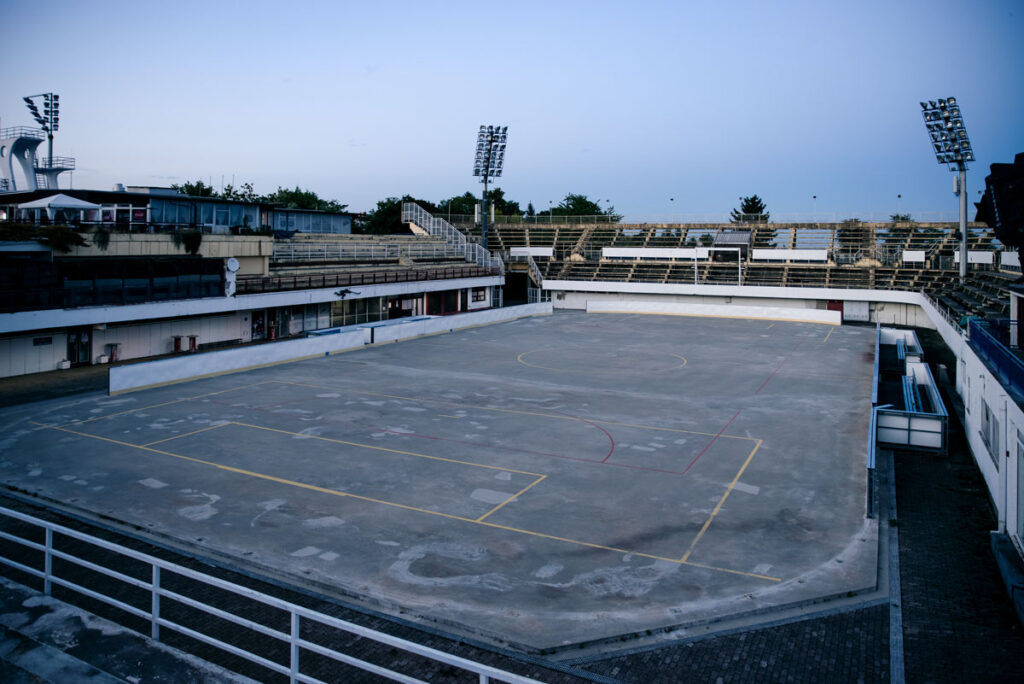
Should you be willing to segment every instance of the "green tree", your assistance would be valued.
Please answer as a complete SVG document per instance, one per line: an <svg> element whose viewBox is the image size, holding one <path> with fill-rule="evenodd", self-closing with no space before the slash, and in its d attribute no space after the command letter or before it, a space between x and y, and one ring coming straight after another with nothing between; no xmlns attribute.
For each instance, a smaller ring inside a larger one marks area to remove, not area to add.
<svg viewBox="0 0 1024 684"><path fill-rule="evenodd" d="M526 212L526 216L530 217L534 217L536 215L536 211L531 201L530 203L528 203Z"/></svg>
<svg viewBox="0 0 1024 684"><path fill-rule="evenodd" d="M183 194L194 197L216 197L217 193L212 186L206 185L201 179L193 182L187 182L180 184L172 184L171 188Z"/></svg>
<svg viewBox="0 0 1024 684"><path fill-rule="evenodd" d="M604 209L595 201L589 199L585 194L568 193L559 204L549 209L537 213L538 216L606 216L613 222L618 222L622 217L616 214L614 207L610 205Z"/></svg>
<svg viewBox="0 0 1024 684"><path fill-rule="evenodd" d="M339 203L335 200L328 200L320 198L316 193L310 190L304 190L297 186L293 189L286 189L279 186L276 191L262 198L266 202L270 204L280 204L286 208L341 212L345 211L348 205Z"/></svg>
<svg viewBox="0 0 1024 684"><path fill-rule="evenodd" d="M225 199L234 200L252 203L257 203L263 201L263 198L256 193L251 182L246 182L236 189L232 184L226 185L219 196Z"/></svg>
<svg viewBox="0 0 1024 684"><path fill-rule="evenodd" d="M753 244L755 247L770 248L775 246L776 233L775 229L768 226L770 215L763 200L757 194L740 198L740 207L731 211L730 222L734 224L741 224L750 226L754 234Z"/></svg>
<svg viewBox="0 0 1024 684"><path fill-rule="evenodd" d="M500 188L495 188L488 191L488 203L494 206L494 211L496 215L507 216L522 216L522 212L517 201L508 200L505 196L505 192Z"/></svg>
<svg viewBox="0 0 1024 684"><path fill-rule="evenodd" d="M915 223L910 214L903 214L898 213L890 215L890 221L893 223Z"/></svg>
<svg viewBox="0 0 1024 684"><path fill-rule="evenodd" d="M437 203L438 215L473 215L477 204L479 203L479 198L475 196L471 192L467 192L462 195L452 197Z"/></svg>
<svg viewBox="0 0 1024 684"><path fill-rule="evenodd" d="M740 208L731 210L730 219L730 223L742 223L746 224L757 223L768 223L770 218L770 213L767 211L765 203L757 194L740 198Z"/></svg>
<svg viewBox="0 0 1024 684"><path fill-rule="evenodd" d="M443 212L428 201L414 198L405 194L402 198L391 197L378 201L376 208L357 220L353 231L364 234L391 234L408 232L401 220L401 208L403 202L415 202L428 212L440 217Z"/></svg>

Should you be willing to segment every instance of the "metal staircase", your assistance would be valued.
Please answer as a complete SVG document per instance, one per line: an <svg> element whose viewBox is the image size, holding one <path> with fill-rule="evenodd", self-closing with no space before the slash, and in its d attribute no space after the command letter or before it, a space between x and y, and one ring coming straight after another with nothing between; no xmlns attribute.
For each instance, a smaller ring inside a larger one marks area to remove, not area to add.
<svg viewBox="0 0 1024 684"><path fill-rule="evenodd" d="M491 256L481 245L470 242L464 234L447 221L432 215L417 204L412 202L405 202L402 206L402 222L414 224L434 236L441 237L449 245L465 256L466 260L486 268L497 268L500 274L504 274L505 270L503 261L499 258Z"/></svg>

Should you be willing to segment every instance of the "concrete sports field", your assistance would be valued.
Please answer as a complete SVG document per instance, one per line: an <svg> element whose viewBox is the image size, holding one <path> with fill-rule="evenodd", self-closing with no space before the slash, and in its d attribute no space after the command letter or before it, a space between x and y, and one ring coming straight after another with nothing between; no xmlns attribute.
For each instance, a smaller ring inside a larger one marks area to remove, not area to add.
<svg viewBox="0 0 1024 684"><path fill-rule="evenodd" d="M378 609L527 650L552 649L733 617L875 587L877 560L876 521L865 519L865 466L874 348L873 329L804 323L682 317L562 312L119 396L84 395L0 410L0 480L9 487L95 515L147 528L159 538L345 597L357 597Z"/></svg>

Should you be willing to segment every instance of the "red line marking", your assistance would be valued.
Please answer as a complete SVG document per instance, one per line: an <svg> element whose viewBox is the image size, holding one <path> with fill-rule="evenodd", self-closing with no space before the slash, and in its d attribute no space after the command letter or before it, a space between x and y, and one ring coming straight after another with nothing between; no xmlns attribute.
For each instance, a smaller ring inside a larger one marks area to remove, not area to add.
<svg viewBox="0 0 1024 684"><path fill-rule="evenodd" d="M709 449L741 413L742 409L738 409L732 417L708 443L694 458L687 467L680 474L685 475Z"/></svg>
<svg viewBox="0 0 1024 684"><path fill-rule="evenodd" d="M601 430L608 438L610 442L610 448L608 452L600 462L605 464L615 451L615 441L612 435L604 428L598 424L581 417L558 411L552 411L552 413L574 419Z"/></svg>
<svg viewBox="0 0 1024 684"><path fill-rule="evenodd" d="M777 373L781 368L792 356L802 344L803 340L800 340L791 351L778 365L766 379L762 383L755 392L755 395L759 394L768 383Z"/></svg>

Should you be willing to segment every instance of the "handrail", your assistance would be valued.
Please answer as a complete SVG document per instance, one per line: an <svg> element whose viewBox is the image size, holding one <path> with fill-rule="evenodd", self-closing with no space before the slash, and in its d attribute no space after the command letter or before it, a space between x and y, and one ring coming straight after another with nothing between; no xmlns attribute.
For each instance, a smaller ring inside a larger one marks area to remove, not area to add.
<svg viewBox="0 0 1024 684"><path fill-rule="evenodd" d="M312 275L274 276L238 276L236 295L295 290L381 284L417 281L481 277L498 275L495 269L488 269L469 264L451 267L417 268L398 270L380 270Z"/></svg>
<svg viewBox="0 0 1024 684"><path fill-rule="evenodd" d="M451 246L464 250L467 261L472 261L483 267L492 268L498 268L500 273L504 274L504 265L500 258L493 257L481 245L469 242L464 234L446 220L435 217L414 202L403 202L402 207L402 221L415 224L432 235L443 237Z"/></svg>
<svg viewBox="0 0 1024 684"><path fill-rule="evenodd" d="M45 595L51 594L54 585L69 589L149 621L151 638L160 641L160 630L163 626L288 677L290 682L317 682L301 672L300 650L310 651L333 660L398 681L407 682L421 681L402 673L352 657L303 638L299 623L304 620L351 634L447 665L477 674L482 684L494 679L513 684L534 684L536 680L457 656L346 621L261 592L76 530L0 506L0 515L43 529L45 542L41 543L0 531L0 539L43 553L43 570L0 556L0 562L43 581ZM193 608L288 644L289 663L284 665L161 616L160 605L163 598L179 601ZM212 607L161 586L160 577L165 570L204 585L222 590L288 613L291 629L287 632L255 622L229 611ZM145 610L78 584L59 575L57 569L63 565L51 562L56 558L147 591L152 595ZM54 549L52 536L56 533L149 565L151 580L141 580L91 562L75 554Z"/></svg>
<svg viewBox="0 0 1024 684"><path fill-rule="evenodd" d="M46 133L42 129L23 126L14 126L0 129L0 138L5 138L25 137L40 140L45 139Z"/></svg>
<svg viewBox="0 0 1024 684"><path fill-rule="evenodd" d="M75 158L58 156L51 157L43 156L36 156L34 169L39 170L56 169L73 170L77 167Z"/></svg>

